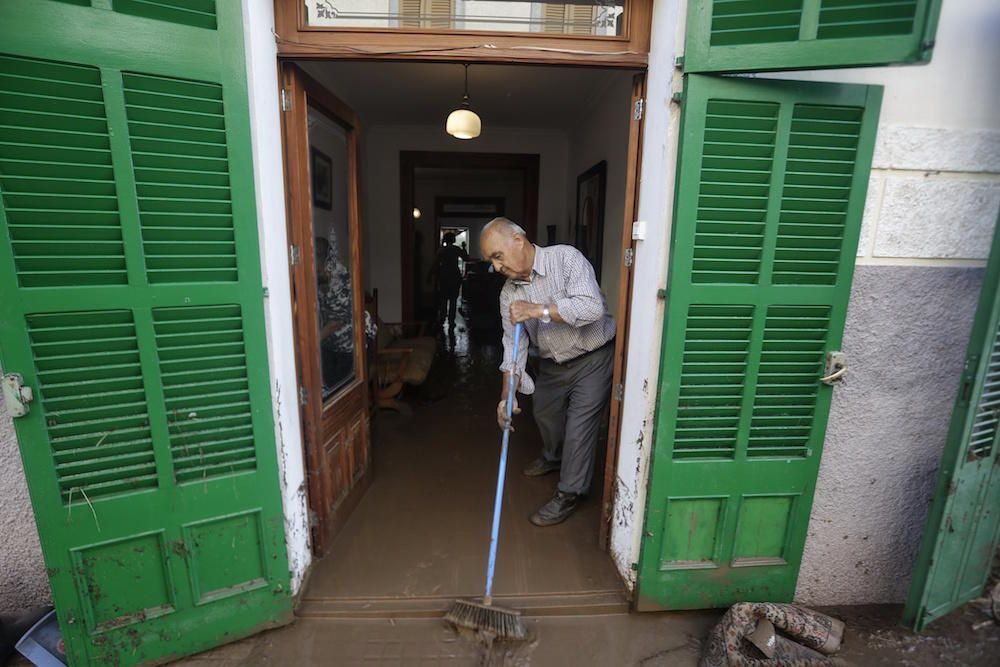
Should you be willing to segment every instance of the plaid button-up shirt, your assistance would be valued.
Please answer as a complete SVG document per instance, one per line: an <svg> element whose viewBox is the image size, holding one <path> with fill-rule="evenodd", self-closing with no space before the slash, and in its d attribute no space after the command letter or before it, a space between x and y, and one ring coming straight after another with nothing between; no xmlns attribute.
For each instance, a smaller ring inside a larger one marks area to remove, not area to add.
<svg viewBox="0 0 1000 667"><path fill-rule="evenodd" d="M529 394L534 393L534 382L524 371L530 341L536 345L541 357L562 363L599 348L615 337L615 319L609 313L591 264L576 248L566 245L543 247L535 245L535 255L531 275L527 281L508 279L500 293L500 312L503 323L504 363L499 367L502 372L514 371L521 379L519 392ZM514 327L510 319L510 305L516 300L545 305L555 304L564 323L553 321L546 324L534 318L523 323L524 330L529 335L521 337L516 363L512 361L513 335Z"/></svg>

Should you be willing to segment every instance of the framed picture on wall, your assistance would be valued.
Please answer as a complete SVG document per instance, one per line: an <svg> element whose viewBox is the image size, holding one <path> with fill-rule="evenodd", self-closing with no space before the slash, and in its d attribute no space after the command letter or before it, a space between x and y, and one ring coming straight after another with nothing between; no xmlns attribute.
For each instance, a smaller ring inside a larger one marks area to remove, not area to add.
<svg viewBox="0 0 1000 667"><path fill-rule="evenodd" d="M546 225L546 245L552 246L556 244L557 234L557 229L556 225Z"/></svg>
<svg viewBox="0 0 1000 667"><path fill-rule="evenodd" d="M332 162L329 156L314 147L310 149L311 157L312 191L314 206L328 210L332 209Z"/></svg>
<svg viewBox="0 0 1000 667"><path fill-rule="evenodd" d="M603 243L605 196L607 165L606 161L601 161L580 175L577 180L576 215L574 234L575 245L591 263L599 283L601 279L601 266Z"/></svg>

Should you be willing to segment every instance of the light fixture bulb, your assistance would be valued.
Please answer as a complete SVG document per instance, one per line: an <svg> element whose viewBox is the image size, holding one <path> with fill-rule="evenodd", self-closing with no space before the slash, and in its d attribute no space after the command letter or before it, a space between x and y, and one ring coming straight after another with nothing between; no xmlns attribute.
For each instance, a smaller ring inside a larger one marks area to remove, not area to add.
<svg viewBox="0 0 1000 667"><path fill-rule="evenodd" d="M465 140L477 138L480 134L482 125L480 117L470 109L468 86L468 71L469 65L465 63L465 84L463 100L461 106L450 113L446 122L446 130L448 134L456 138Z"/></svg>
<svg viewBox="0 0 1000 667"><path fill-rule="evenodd" d="M473 139L479 136L481 132L481 119L476 113L464 106L455 110L447 117L446 128L448 134L456 138L465 140L469 139Z"/></svg>
<svg viewBox="0 0 1000 667"><path fill-rule="evenodd" d="M421 216L421 212L418 207L417 209L415 206L412 213L412 217L415 219L419 219Z"/></svg>

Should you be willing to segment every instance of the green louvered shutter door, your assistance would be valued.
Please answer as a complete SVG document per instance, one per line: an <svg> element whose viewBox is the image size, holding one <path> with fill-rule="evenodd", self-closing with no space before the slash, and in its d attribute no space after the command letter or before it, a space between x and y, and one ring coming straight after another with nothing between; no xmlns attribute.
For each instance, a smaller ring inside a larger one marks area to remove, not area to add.
<svg viewBox="0 0 1000 667"><path fill-rule="evenodd" d="M904 623L917 630L981 594L991 571L1000 539L1000 373L1000 230L996 231L966 357L965 367L937 480L934 499L925 529L904 614Z"/></svg>
<svg viewBox="0 0 1000 667"><path fill-rule="evenodd" d="M721 607L740 600L787 601L794 595L833 388L821 383L827 352L837 350L841 342L881 98L881 87L686 76L679 167L654 443L638 584L638 606L640 610Z"/></svg>
<svg viewBox="0 0 1000 667"><path fill-rule="evenodd" d="M35 397L15 425L61 629L72 665L119 665L158 661L211 647L289 619L291 605L269 383L251 156L240 3L209 0L105 0L92 3L48 0L6 0L0 4L0 344L4 373L19 373Z"/></svg>
<svg viewBox="0 0 1000 667"><path fill-rule="evenodd" d="M684 62L685 72L709 72L783 70L883 65L894 63L927 62L931 56L941 1L937 0L689 0Z"/></svg>

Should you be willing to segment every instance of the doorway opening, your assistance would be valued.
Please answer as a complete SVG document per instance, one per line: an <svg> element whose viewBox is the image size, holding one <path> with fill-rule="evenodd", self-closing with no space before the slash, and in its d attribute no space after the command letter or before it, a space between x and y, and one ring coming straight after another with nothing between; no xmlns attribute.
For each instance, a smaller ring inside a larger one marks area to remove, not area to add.
<svg viewBox="0 0 1000 667"><path fill-rule="evenodd" d="M368 388L362 411L371 414L371 434L356 437L366 452L343 453L342 438L328 450L334 470L309 467L309 476L339 475L347 481L336 529L326 532L299 610L303 615L353 612L377 599L372 613L439 611L454 597L481 595L501 433L495 419L503 353L498 296L504 280L479 256L478 235L486 221L501 215L519 222L538 245L570 244L602 254L587 258L601 270L600 284L609 312L619 318L616 382L620 381L627 319L628 275L621 258L635 201L638 131L632 111L637 89L634 71L578 67L472 65L473 99L484 123L482 136L466 143L447 136L444 124L463 76L461 64L312 61L285 68L306 83L306 107L313 92L349 119L346 189L328 182L334 172L307 156L316 145L294 151L290 123L285 120L289 178L309 185L299 205L292 235L310 247L296 276L296 300L313 308L310 292L329 291L329 244L319 240L325 192L347 203L342 218L355 221L357 233L335 251L350 274L355 310L352 331L359 377ZM531 478L521 472L540 453L541 439L526 396L511 445L496 581L497 596L519 600L524 608L608 610L627 608L619 576L603 544L609 512L614 452L605 455L608 433L614 433L613 398L609 402L588 497L566 522L545 529L532 525L527 518L553 495L559 473ZM461 282L453 324L434 273L442 247L459 247ZM327 443L326 427L352 435L352 428L321 421L312 441ZM391 389L397 410L366 410ZM369 423L337 408L329 411L366 429ZM313 399L336 406L346 390ZM365 317L378 327L374 338L365 341ZM299 356L316 355L299 335ZM601 165L602 180L585 180ZM528 372L536 372L538 360L534 350Z"/></svg>

